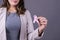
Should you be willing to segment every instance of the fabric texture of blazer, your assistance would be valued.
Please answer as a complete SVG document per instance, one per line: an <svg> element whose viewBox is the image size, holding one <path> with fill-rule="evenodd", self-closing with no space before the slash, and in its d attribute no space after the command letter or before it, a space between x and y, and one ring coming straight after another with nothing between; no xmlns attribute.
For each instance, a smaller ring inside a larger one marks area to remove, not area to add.
<svg viewBox="0 0 60 40"><path fill-rule="evenodd" d="M35 40L35 38L38 38L38 39L42 37L43 36L43 32L42 34L39 38L38 34L38 27L35 31L34 29L32 20L30 12L27 10L26 11L24 15L20 15L21 21L21 29L20 36L20 40ZM6 33L5 23L6 19L6 12L7 12L6 8L2 8L4 7L0 8L0 40L7 40Z"/></svg>

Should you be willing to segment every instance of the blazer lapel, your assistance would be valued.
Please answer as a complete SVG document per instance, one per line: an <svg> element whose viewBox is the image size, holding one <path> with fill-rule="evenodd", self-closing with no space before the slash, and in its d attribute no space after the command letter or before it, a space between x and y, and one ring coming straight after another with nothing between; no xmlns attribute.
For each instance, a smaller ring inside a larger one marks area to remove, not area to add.
<svg viewBox="0 0 60 40"><path fill-rule="evenodd" d="M27 33L26 32L27 28L26 30L27 25L26 27L27 21L25 13L23 16L21 13L20 17L21 21L21 29L20 36L20 40L25 40L27 38L26 35ZM26 38L25 39L25 37L26 37Z"/></svg>

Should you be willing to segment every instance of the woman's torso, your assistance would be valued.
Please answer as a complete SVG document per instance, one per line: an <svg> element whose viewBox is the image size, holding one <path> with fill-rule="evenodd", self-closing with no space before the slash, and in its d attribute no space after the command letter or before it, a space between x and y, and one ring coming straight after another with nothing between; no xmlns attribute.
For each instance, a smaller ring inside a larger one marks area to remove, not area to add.
<svg viewBox="0 0 60 40"><path fill-rule="evenodd" d="M19 40L20 32L21 23L20 18L17 14L18 13L12 12L8 12L11 14L8 15L7 13L6 18L6 34L7 40Z"/></svg>

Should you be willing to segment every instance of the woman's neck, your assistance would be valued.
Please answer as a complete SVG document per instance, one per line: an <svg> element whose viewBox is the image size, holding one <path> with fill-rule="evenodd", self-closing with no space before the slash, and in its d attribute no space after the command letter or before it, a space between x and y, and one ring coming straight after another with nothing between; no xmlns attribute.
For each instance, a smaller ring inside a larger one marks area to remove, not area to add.
<svg viewBox="0 0 60 40"><path fill-rule="evenodd" d="M16 7L15 6L11 6L8 11L9 12L16 12Z"/></svg>

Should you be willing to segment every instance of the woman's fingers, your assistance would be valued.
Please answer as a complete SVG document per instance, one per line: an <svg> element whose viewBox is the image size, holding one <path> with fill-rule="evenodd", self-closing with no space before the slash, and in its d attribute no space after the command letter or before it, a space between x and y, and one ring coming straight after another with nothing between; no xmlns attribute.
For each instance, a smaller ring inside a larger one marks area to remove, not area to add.
<svg viewBox="0 0 60 40"><path fill-rule="evenodd" d="M39 20L40 25L47 25L47 19L44 17L38 17L38 22Z"/></svg>
<svg viewBox="0 0 60 40"><path fill-rule="evenodd" d="M34 17L33 15L34 19L33 23L37 22L39 26L44 25L46 26L47 24L47 19L46 18L41 16L39 17L38 18L35 14Z"/></svg>

